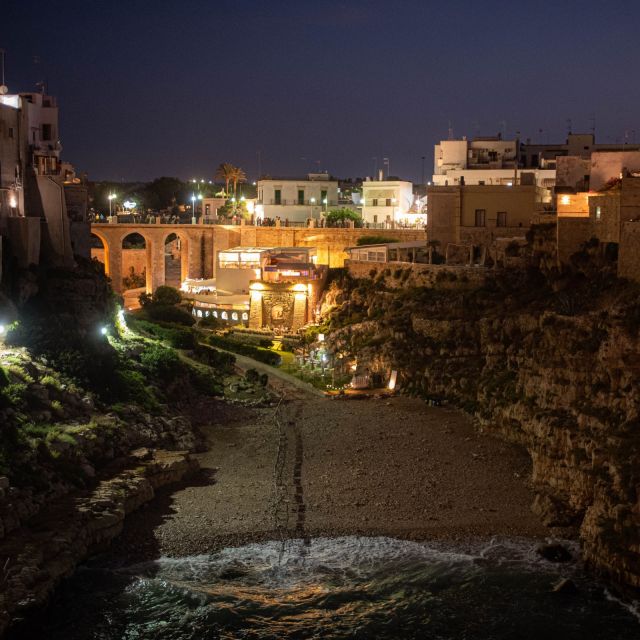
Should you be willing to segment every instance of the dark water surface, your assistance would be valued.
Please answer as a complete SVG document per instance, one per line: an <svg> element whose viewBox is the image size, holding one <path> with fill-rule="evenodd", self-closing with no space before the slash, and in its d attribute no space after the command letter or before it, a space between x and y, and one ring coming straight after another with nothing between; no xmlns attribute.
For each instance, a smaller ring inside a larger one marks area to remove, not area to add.
<svg viewBox="0 0 640 640"><path fill-rule="evenodd" d="M421 639L606 640L640 639L640 625L635 608L615 601L604 588L585 577L577 565L553 565L536 556L532 541L491 541L461 552L426 544L383 538L346 537L334 539L314 539L307 545L301 541L275 542L226 549L213 555L159 560L116 569L97 562L81 569L61 590L55 601L36 621L12 634L11 639L40 638L51 640L178 640L313 638ZM550 591L561 577L571 577L578 586L578 594L562 595Z"/></svg>

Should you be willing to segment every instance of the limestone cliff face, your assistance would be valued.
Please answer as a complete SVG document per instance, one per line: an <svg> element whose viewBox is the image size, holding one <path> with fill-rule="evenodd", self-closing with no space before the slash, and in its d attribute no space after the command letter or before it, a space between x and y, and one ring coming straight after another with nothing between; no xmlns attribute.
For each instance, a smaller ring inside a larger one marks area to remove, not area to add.
<svg viewBox="0 0 640 640"><path fill-rule="evenodd" d="M625 291L601 294L599 305L593 299L578 312L565 294L557 294L538 281L480 291L458 293L423 290L381 293L360 283L341 312L344 319L368 316L365 321L349 323L331 334L330 343L338 350L356 356L373 371L399 370L404 390L447 399L475 416L481 428L526 446L533 460L533 481L539 493L533 507L549 526L578 528L587 562L597 571L622 584L640 589L640 340L638 336L638 306Z"/></svg>

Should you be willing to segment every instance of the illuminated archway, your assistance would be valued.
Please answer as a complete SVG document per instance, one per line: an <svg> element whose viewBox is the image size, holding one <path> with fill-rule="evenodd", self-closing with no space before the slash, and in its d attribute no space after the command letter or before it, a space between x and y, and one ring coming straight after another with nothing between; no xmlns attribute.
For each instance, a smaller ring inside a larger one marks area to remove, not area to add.
<svg viewBox="0 0 640 640"><path fill-rule="evenodd" d="M148 294L152 292L152 241L145 235L135 231L124 235L121 240L122 258L121 268L122 280L122 288L124 291L144 288Z"/></svg>
<svg viewBox="0 0 640 640"><path fill-rule="evenodd" d="M187 234L179 232L172 232L166 234L163 240L164 262L164 276L165 284L178 288L189 276L188 269L189 261L188 257L189 249L189 240Z"/></svg>
<svg viewBox="0 0 640 640"><path fill-rule="evenodd" d="M106 238L98 232L92 231L90 240L91 242L91 255L92 259L96 259L104 265L105 274L110 277L111 273L110 252L109 244Z"/></svg>

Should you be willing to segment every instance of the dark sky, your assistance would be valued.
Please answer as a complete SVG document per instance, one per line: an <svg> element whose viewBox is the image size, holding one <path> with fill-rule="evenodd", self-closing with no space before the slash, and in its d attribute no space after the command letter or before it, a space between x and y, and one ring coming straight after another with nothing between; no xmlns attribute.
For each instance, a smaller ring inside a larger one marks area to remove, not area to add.
<svg viewBox="0 0 640 640"><path fill-rule="evenodd" d="M263 173L297 175L320 166L338 176L361 176L373 173L374 159L391 158L391 173L416 181L421 177L421 156L426 156L427 175L432 171L434 142L447 137L450 121L456 136L494 135L500 130L545 142L564 140L570 117L573 131L590 131L595 117L597 137L601 142L640 138L640 84L638 80L640 7L638 0L539 0L366 1L136 0L110 2L95 0L1 0L0 47L7 49L6 78L11 92L32 90L43 77L61 105L63 156L94 179L149 179L161 175L210 178L222 160L241 165L252 179L257 174L259 151Z"/></svg>

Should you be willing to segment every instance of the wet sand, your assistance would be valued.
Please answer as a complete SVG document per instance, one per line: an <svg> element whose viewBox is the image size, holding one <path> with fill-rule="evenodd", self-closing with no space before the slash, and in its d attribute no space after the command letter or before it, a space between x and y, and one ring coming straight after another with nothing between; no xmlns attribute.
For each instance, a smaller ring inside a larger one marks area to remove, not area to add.
<svg viewBox="0 0 640 640"><path fill-rule="evenodd" d="M197 455L203 471L193 484L166 490L146 508L129 517L125 531L113 548L113 556L124 562L167 556L197 555L258 540L346 535L384 535L411 539L460 541L493 536L543 537L547 532L530 510L533 495L528 486L530 464L526 451L476 432L468 418L456 410L427 406L421 400L403 397L357 400L322 398L274 379L275 389L285 396L279 407L250 408L209 403L197 409L209 450Z"/></svg>

